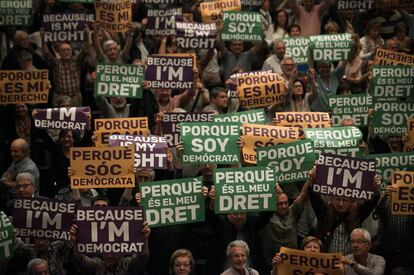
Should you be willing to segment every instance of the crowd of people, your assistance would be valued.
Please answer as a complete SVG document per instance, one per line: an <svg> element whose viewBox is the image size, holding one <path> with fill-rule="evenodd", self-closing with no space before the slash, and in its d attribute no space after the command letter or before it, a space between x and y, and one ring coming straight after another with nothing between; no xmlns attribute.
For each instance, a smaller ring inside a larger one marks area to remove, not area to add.
<svg viewBox="0 0 414 275"><path fill-rule="evenodd" d="M373 3L370 8L361 10L351 5L344 9L338 9L338 0L262 0L260 5L247 8L260 13L263 26L263 40L254 44L249 42L216 40L214 49L179 49L175 36L153 37L145 34L148 10L168 7L155 1L136 0L132 5L133 21L127 33L110 33L96 23L84 29L84 42L61 42L45 43L41 15L59 13L94 13L94 4L52 0L34 1L33 24L27 28L1 27L1 70L49 70L51 88L47 104L18 104L0 105L0 198L1 210L10 215L11 202L17 198L52 198L76 202L83 206L102 207L141 204L138 186L142 182L201 176L203 181L206 209L206 221L152 228L146 223L141 233L146 236L143 253L123 257L105 254L98 257L88 257L76 251L76 224L70 229L71 241L34 240L28 244L18 238L14 240L14 256L0 264L0 274L146 274L150 275L177 274L213 275L218 274L280 274L278 267L283 261L279 251L280 247L300 249L310 252L340 253L345 275L360 274L414 274L414 215L396 216L391 213L391 193L396 191L391 185L381 192L378 178L374 180L375 195L372 200L360 201L339 197L326 197L311 191L316 172L311 169L308 181L277 185L277 211L215 215L213 172L219 165L212 163L193 165L182 163L182 143L171 149L166 170L142 168L136 171L137 187L128 189L70 189L70 148L94 145L93 122L91 130L43 130L35 127L32 112L34 108L90 106L92 119L112 118L147 117L150 133L162 136L162 119L166 112L209 112L220 114L244 111L237 98L230 97L228 90L232 73L269 70L282 76L288 89L282 103L267 105L268 125L276 112L329 112L328 99L334 95L366 94L372 77L371 69L377 47L414 55L414 15L390 5L395 1L387 0L365 1ZM153 89L145 87L142 98L107 97L93 93L97 63L144 65L149 55L195 52L197 63L194 72L194 88L190 90ZM339 62L322 61L297 64L292 56L286 55L285 37L351 33L355 44L349 59ZM403 152L406 139L401 135L388 135L384 138L373 134L368 124L360 128L364 134L362 145L366 154ZM176 4L196 22L201 22L200 1L182 1ZM342 125L355 125L350 118L342 121Z"/></svg>

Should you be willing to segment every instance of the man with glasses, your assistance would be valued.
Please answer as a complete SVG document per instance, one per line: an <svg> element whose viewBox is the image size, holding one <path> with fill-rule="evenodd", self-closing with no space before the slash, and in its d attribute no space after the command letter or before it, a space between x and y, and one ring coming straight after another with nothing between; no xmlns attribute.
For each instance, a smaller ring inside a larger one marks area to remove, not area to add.
<svg viewBox="0 0 414 275"><path fill-rule="evenodd" d="M347 257L342 257L341 261L344 265L345 275L372 274L376 275L380 275L384 274L385 268L385 262L384 258L378 255L373 254L369 253L371 246L371 238L370 233L366 230L362 228L356 228L351 232L350 236L350 240L353 253L346 256Z"/></svg>

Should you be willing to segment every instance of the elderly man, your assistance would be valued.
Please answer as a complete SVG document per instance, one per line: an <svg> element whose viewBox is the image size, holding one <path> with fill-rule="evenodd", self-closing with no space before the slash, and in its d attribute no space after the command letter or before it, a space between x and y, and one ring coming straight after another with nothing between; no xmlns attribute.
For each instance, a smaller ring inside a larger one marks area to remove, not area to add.
<svg viewBox="0 0 414 275"><path fill-rule="evenodd" d="M250 251L247 243L241 240L236 240L229 243L226 253L227 254L228 260L230 267L220 275L241 275L239 274L245 275L249 274L254 275L260 274L255 270L247 267L247 261Z"/></svg>
<svg viewBox="0 0 414 275"><path fill-rule="evenodd" d="M17 189L16 197L19 198L30 198L34 197L35 193L35 189L34 182L35 180L32 174L25 172L18 174L16 178L16 191Z"/></svg>
<svg viewBox="0 0 414 275"><path fill-rule="evenodd" d="M367 274L380 275L384 274L385 268L385 261L383 257L373 254L369 253L371 246L371 238L370 233L366 230L362 228L356 228L351 232L350 237L351 245L353 253L341 258L341 260L344 265L345 275L358 275Z"/></svg>
<svg viewBox="0 0 414 275"><path fill-rule="evenodd" d="M227 91L223 88L216 87L211 91L210 96L210 104L207 106L203 108L202 112L211 112L215 114L220 114L225 113L228 103Z"/></svg>
<svg viewBox="0 0 414 275"><path fill-rule="evenodd" d="M50 273L48 264L46 260L38 258L37 258L30 260L27 266L27 273L30 275L49 275Z"/></svg>
<svg viewBox="0 0 414 275"><path fill-rule="evenodd" d="M271 70L275 73L282 75L283 71L281 67L281 62L283 59L286 51L286 47L284 42L281 38L280 40L276 40L274 44L274 54L267 58L264 63L262 69L262 71Z"/></svg>

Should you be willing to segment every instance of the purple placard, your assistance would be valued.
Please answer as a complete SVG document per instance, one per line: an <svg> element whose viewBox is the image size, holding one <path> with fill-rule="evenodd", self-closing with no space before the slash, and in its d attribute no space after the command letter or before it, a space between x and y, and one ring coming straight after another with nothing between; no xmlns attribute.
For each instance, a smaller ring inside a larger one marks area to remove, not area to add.
<svg viewBox="0 0 414 275"><path fill-rule="evenodd" d="M141 207L78 207L76 213L77 234L76 238L78 253L89 255L116 254L121 255L142 254L145 237L142 232L143 226L143 211Z"/></svg>
<svg viewBox="0 0 414 275"><path fill-rule="evenodd" d="M13 207L12 214L15 237L39 239L64 240L70 241L70 228L73 224L75 208L75 204L56 200L33 198L29 198L25 199L16 199L13 203Z"/></svg>
<svg viewBox="0 0 414 275"><path fill-rule="evenodd" d="M182 20L182 8L173 8L171 9L152 9L148 10L147 15L148 20L146 26L145 34L149 36L160 36L164 37L171 36L175 36L176 34L175 25L176 21Z"/></svg>
<svg viewBox="0 0 414 275"><path fill-rule="evenodd" d="M188 113L176 112L169 112L164 114L162 125L163 136L164 136L168 144L168 146L173 147L180 141L180 123L185 122L206 122L213 121L213 113L199 112Z"/></svg>
<svg viewBox="0 0 414 275"><path fill-rule="evenodd" d="M185 90L192 89L194 82L194 59L192 55L178 54L171 54L169 55L152 55L147 58L147 65L145 77L150 83L150 88L157 89L180 89Z"/></svg>
<svg viewBox="0 0 414 275"><path fill-rule="evenodd" d="M135 143L135 167L138 168L165 169L167 169L167 152L168 146L165 138L158 136L143 136L121 135L111 135L108 140L110 146L128 146Z"/></svg>
<svg viewBox="0 0 414 275"><path fill-rule="evenodd" d="M73 107L69 108L59 108L37 109L33 110L33 115L35 126L36 128L47 129L62 129L81 130L85 130L90 129L90 123L89 123L91 111L89 107Z"/></svg>
<svg viewBox="0 0 414 275"><path fill-rule="evenodd" d="M313 191L322 194L331 196L351 198L365 200L373 199L375 189L374 185L375 167L375 160L370 160L362 158L357 158L335 155L336 154L321 153L316 166L316 178L314 183L312 186Z"/></svg>
<svg viewBox="0 0 414 275"><path fill-rule="evenodd" d="M87 39L84 35L84 30L85 26L92 27L92 25L95 21L95 15L91 13L60 13L56 14L43 14L44 42L66 41L83 41Z"/></svg>
<svg viewBox="0 0 414 275"><path fill-rule="evenodd" d="M213 49L217 34L217 29L215 24L208 24L189 22L178 22L177 20L176 24L177 40L177 44L180 48L189 49L200 49L198 48L206 49Z"/></svg>

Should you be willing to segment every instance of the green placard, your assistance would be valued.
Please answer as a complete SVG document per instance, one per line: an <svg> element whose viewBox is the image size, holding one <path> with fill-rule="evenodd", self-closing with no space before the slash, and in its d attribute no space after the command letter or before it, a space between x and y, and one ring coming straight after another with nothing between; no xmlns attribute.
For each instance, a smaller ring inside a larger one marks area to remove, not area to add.
<svg viewBox="0 0 414 275"><path fill-rule="evenodd" d="M263 36L262 25L260 13L256 12L248 12L232 11L227 12L223 12L223 29L220 34L221 39L225 41L261 41Z"/></svg>
<svg viewBox="0 0 414 275"><path fill-rule="evenodd" d="M361 131L357 127L351 126L344 126L346 127L323 128L310 128L304 129L305 138L313 140L314 150L318 157L320 153L331 153L343 156L347 156L356 157L361 155L359 145L363 135Z"/></svg>
<svg viewBox="0 0 414 275"><path fill-rule="evenodd" d="M202 183L201 178L186 178L184 179L180 179L152 182L144 182L139 184L139 186L142 198L142 205L145 211L146 220L151 227L157 227L178 224L197 222L205 220L204 201L202 194Z"/></svg>
<svg viewBox="0 0 414 275"><path fill-rule="evenodd" d="M183 159L183 163L202 164L206 163L217 164L236 164L240 162L240 150L237 144L237 141L240 136L240 123L218 122L185 122L180 124L181 126L181 136L184 146Z"/></svg>
<svg viewBox="0 0 414 275"><path fill-rule="evenodd" d="M255 109L255 110L240 112L233 113L219 114L214 116L213 119L214 122L237 122L241 123L258 124L265 124L267 123L265 114L264 109Z"/></svg>
<svg viewBox="0 0 414 275"><path fill-rule="evenodd" d="M414 102L377 102L373 105L375 106L375 111L372 119L372 123L374 134L375 135L383 136L388 135L398 135L402 136L406 132L408 123L407 119L414 116Z"/></svg>
<svg viewBox="0 0 414 275"><path fill-rule="evenodd" d="M284 38L283 40L285 43L286 48L286 52L285 55L288 56L292 57L297 64L307 64L308 62L308 49L310 41L310 38L306 36L293 36L295 37Z"/></svg>
<svg viewBox="0 0 414 275"><path fill-rule="evenodd" d="M369 93L374 97L376 101L394 101L400 98L414 97L414 67L398 65L374 65L372 69L372 78L369 90Z"/></svg>
<svg viewBox="0 0 414 275"><path fill-rule="evenodd" d="M144 66L131 65L127 64L116 64L105 63L97 65L97 74L95 84L95 95L100 96L117 97L117 96L133 98L142 98L144 76Z"/></svg>
<svg viewBox="0 0 414 275"><path fill-rule="evenodd" d="M0 26L28 26L32 25L32 16L33 0L0 0Z"/></svg>
<svg viewBox="0 0 414 275"><path fill-rule="evenodd" d="M341 34L324 35L312 36L309 37L311 41L310 48L311 56L314 61L338 61L347 60L352 49L354 45L354 42L351 34L347 33L343 33Z"/></svg>
<svg viewBox="0 0 414 275"><path fill-rule="evenodd" d="M398 153L378 154L366 155L365 157L369 159L375 159L376 163L375 166L377 175L381 178L381 190L385 190L387 183L391 181L391 175L393 170L414 171L414 152L412 153Z"/></svg>
<svg viewBox="0 0 414 275"><path fill-rule="evenodd" d="M257 153L257 166L270 166L276 168L277 180L280 183L286 183L306 180L308 177L308 172L312 167L316 159L316 155L313 148L313 142L309 140L303 140L295 142L265 147L260 147L256 149Z"/></svg>
<svg viewBox="0 0 414 275"><path fill-rule="evenodd" d="M14 237L13 232L13 226L10 220L3 211L0 211L0 261L3 261L14 256L14 246L13 241Z"/></svg>
<svg viewBox="0 0 414 275"><path fill-rule="evenodd" d="M243 167L239 168L215 169L213 175L214 183L216 190L214 204L215 202L215 213L228 213L266 211L276 210L276 197L275 190L276 178L276 173L274 169L269 167Z"/></svg>
<svg viewBox="0 0 414 275"><path fill-rule="evenodd" d="M342 120L351 118L353 121L355 126L359 127L363 127L368 125L368 113L369 109L373 107L373 99L371 96L364 94L355 94L357 95L333 96L329 97L328 102L329 108L332 112L333 126L339 126Z"/></svg>

